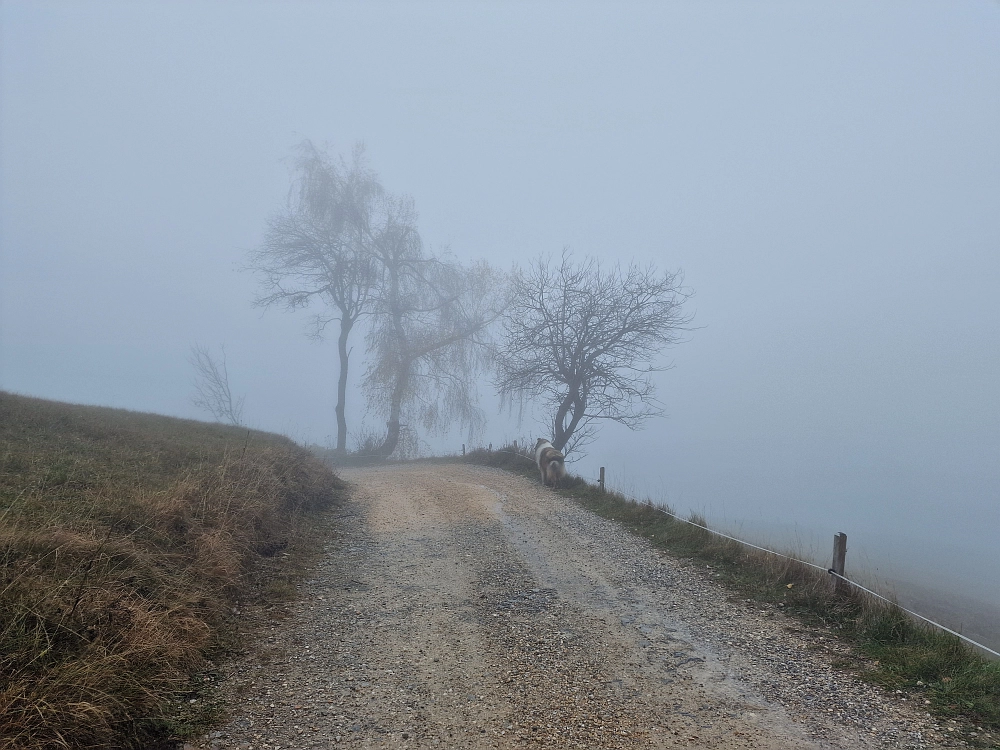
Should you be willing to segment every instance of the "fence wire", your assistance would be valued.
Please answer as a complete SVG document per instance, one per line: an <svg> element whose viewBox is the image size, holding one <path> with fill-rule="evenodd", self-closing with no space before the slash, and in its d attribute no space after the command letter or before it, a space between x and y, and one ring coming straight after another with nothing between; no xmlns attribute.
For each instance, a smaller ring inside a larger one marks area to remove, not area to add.
<svg viewBox="0 0 1000 750"><path fill-rule="evenodd" d="M896 607L902 611L960 639L994 656L1000 657L1000 653L960 633L907 608L903 607L896 602L836 572L831 568L827 568L811 562L803 560L760 546L713 529L707 526L682 517L650 502L649 507L674 519L696 527L714 535L733 541L745 546L825 572L864 592ZM499 449L491 452L515 455L533 462L535 458L518 452Z"/></svg>
<svg viewBox="0 0 1000 750"><path fill-rule="evenodd" d="M871 595L896 607L904 612L936 627L970 644L1000 658L1000 653L918 613L901 606L896 602L838 573L832 568L825 568L814 563L786 555L751 543L723 533L679 516L655 505L649 505L655 510L671 517L702 529L710 533L736 542L742 545L749 547L823 571Z"/></svg>

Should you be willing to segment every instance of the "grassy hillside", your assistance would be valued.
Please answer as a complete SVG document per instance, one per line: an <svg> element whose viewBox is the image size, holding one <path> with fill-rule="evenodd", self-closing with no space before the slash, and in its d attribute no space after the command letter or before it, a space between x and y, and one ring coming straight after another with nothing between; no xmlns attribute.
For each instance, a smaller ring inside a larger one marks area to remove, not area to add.
<svg viewBox="0 0 1000 750"><path fill-rule="evenodd" d="M577 477L570 477L559 492L598 514L615 521L672 555L699 560L710 565L717 577L741 594L776 606L810 624L830 628L853 647L854 657L841 665L888 689L902 691L963 733L968 746L995 748L1000 734L1000 661L988 661L955 637L914 620L899 609L854 590L844 595L833 595L827 575L809 567L746 547L659 512L652 506L611 491L605 492ZM539 481L539 476L533 460L516 454L511 446L495 451L474 450L460 460L497 467Z"/></svg>
<svg viewBox="0 0 1000 750"><path fill-rule="evenodd" d="M251 595L258 563L308 543L302 520L331 505L343 487L330 471L292 442L277 435L125 411L57 403L0 393L0 748L98 748L149 745L172 730L170 701L227 641L227 614L238 597Z"/></svg>

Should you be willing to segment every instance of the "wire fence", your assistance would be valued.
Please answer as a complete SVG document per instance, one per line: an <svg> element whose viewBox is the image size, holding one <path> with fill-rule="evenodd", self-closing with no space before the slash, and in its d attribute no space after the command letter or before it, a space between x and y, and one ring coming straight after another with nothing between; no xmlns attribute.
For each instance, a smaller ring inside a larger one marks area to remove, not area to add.
<svg viewBox="0 0 1000 750"><path fill-rule="evenodd" d="M902 611L927 623L999 658L1000 653L962 634L907 608L869 588L837 572L832 568L827 568L811 562L803 560L739 539L677 515L655 505L650 505L653 509L680 521L697 527L710 533L736 542L742 545L804 565L824 572L878 599L886 602L896 607Z"/></svg>
<svg viewBox="0 0 1000 750"><path fill-rule="evenodd" d="M649 503L649 507L676 520L696 527L716 536L730 540L747 547L822 571L847 584L895 607L911 616L916 618L958 638L963 641L996 657L1000 657L1000 652L986 646L944 625L900 605L895 601L839 573L832 568L827 568L812 562L804 560L766 548L724 533L676 514L662 507ZM518 456L534 463L534 457L521 452L502 449L493 451L490 443L489 452L502 453Z"/></svg>

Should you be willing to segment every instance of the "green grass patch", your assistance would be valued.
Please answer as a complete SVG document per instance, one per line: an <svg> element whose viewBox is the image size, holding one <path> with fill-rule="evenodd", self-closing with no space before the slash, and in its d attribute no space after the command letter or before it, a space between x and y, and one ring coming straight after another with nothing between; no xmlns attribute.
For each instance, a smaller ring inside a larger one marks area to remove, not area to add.
<svg viewBox="0 0 1000 750"><path fill-rule="evenodd" d="M959 720L970 744L994 748L995 742L982 743L981 732L1000 733L1000 662L987 659L955 637L910 617L902 610L854 589L848 594L834 594L827 574L805 565L728 540L661 512L649 502L640 502L571 476L558 492L599 515L615 521L671 555L709 565L718 578L740 596L775 605L811 626L826 626L852 647L855 657L846 664L866 679L892 690L901 690L920 701L939 718ZM492 451L476 450L456 460L496 467L540 481L533 459L516 453L510 445ZM706 526L704 519L693 515L689 520Z"/></svg>
<svg viewBox="0 0 1000 750"><path fill-rule="evenodd" d="M154 415L57 403L0 392L0 747L9 748L147 747L196 729L214 716L212 708L180 699L205 684L206 670L235 643L231 610L237 602L258 596L268 581L292 575L280 561L301 559L319 544L310 532L315 515L334 504L344 487L328 469L292 441L276 435Z"/></svg>

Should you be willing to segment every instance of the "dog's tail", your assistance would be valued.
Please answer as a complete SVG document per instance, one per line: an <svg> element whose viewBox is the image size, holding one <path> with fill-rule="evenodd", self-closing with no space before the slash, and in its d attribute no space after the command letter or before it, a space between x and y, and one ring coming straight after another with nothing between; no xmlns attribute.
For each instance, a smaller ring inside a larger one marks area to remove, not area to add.
<svg viewBox="0 0 1000 750"><path fill-rule="evenodd" d="M559 479L566 477L566 472L564 456L562 454L558 454L552 458L552 469Z"/></svg>
<svg viewBox="0 0 1000 750"><path fill-rule="evenodd" d="M548 471L549 479L553 486L558 487L561 480L566 477L566 471L564 457L561 452L553 450L549 457Z"/></svg>

